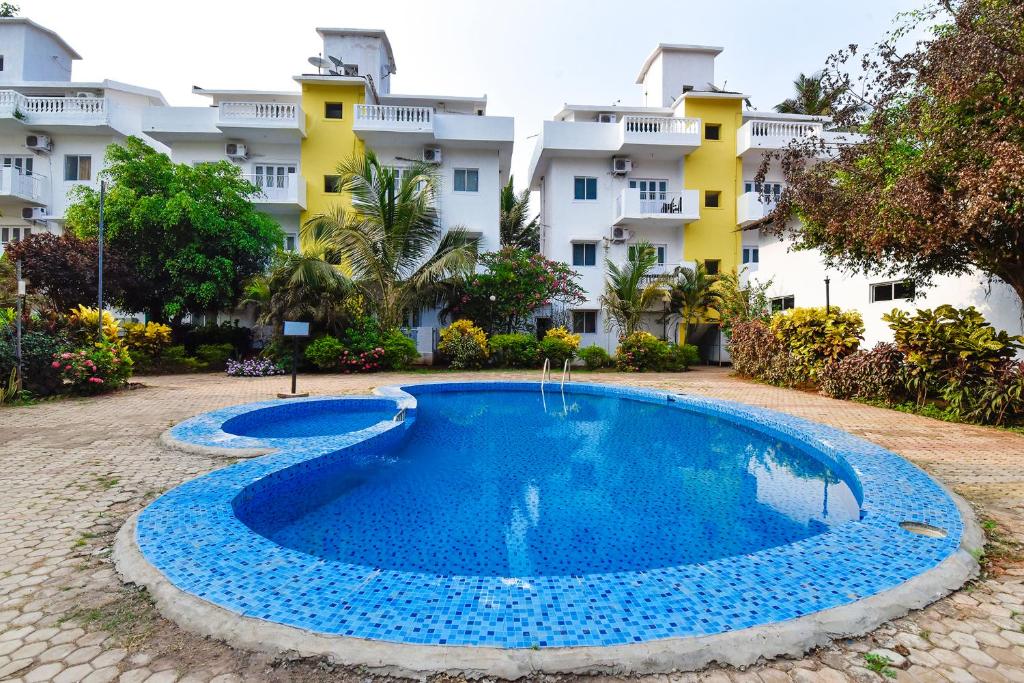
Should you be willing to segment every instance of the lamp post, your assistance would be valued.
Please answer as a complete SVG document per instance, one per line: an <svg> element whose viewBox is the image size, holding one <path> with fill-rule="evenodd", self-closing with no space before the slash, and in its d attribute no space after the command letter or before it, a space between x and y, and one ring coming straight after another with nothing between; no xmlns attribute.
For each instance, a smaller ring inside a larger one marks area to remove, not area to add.
<svg viewBox="0 0 1024 683"><path fill-rule="evenodd" d="M24 301L27 293L26 284L22 277L22 262L19 258L16 262L17 295L16 300L16 365L17 371L16 386L20 389L23 384L22 338L22 322L24 305Z"/></svg>
<svg viewBox="0 0 1024 683"><path fill-rule="evenodd" d="M490 304L490 311L489 315L490 319L489 322L489 326L490 334L494 335L494 307L496 300L496 295L492 294L488 297Z"/></svg>
<svg viewBox="0 0 1024 683"><path fill-rule="evenodd" d="M824 280L825 288L825 300L826 316L830 315L830 279L827 275Z"/></svg>
<svg viewBox="0 0 1024 683"><path fill-rule="evenodd" d="M98 249L98 339L102 341L104 339L103 332L103 267L104 245L104 215L105 193L105 181L101 181L100 185L99 206Z"/></svg>

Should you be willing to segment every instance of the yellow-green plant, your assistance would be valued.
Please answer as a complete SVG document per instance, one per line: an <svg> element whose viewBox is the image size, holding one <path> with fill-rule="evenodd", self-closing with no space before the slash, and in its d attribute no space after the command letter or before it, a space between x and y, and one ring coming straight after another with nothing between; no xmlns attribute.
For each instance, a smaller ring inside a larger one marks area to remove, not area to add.
<svg viewBox="0 0 1024 683"><path fill-rule="evenodd" d="M170 326L151 321L146 323L127 322L124 326L125 330L125 335L124 339L130 352L140 352L151 358L156 358L160 356L164 349L170 345L172 340Z"/></svg>
<svg viewBox="0 0 1024 683"><path fill-rule="evenodd" d="M578 349L581 341L581 335L569 332L566 327L554 327L546 331L544 339L557 339L564 342L570 346L574 351Z"/></svg>
<svg viewBox="0 0 1024 683"><path fill-rule="evenodd" d="M479 327L469 320L460 320L441 331L438 349L442 354L448 358L452 368L473 368L480 367L489 356L489 348L486 333Z"/></svg>
<svg viewBox="0 0 1024 683"><path fill-rule="evenodd" d="M12 368L6 384L0 382L0 403L7 402L17 397L20 392L20 384L17 373L17 368Z"/></svg>
<svg viewBox="0 0 1024 683"><path fill-rule="evenodd" d="M858 311L844 311L832 306L827 314L823 307L813 308L796 308L777 313L771 318L770 327L777 338L782 341L810 379L814 380L820 370L825 364L837 361L857 350L863 337L864 329L863 319Z"/></svg>
<svg viewBox="0 0 1024 683"><path fill-rule="evenodd" d="M540 354L542 358L550 359L553 366L557 367L574 358L579 347L581 335L571 333L564 327L556 327L547 331L544 338L540 344Z"/></svg>
<svg viewBox="0 0 1024 683"><path fill-rule="evenodd" d="M74 330L86 341L94 342L98 341L99 310L95 308L91 308L80 304L75 308L71 309L68 319L69 326ZM109 311L103 310L103 336L106 341L117 342L120 335L120 324Z"/></svg>

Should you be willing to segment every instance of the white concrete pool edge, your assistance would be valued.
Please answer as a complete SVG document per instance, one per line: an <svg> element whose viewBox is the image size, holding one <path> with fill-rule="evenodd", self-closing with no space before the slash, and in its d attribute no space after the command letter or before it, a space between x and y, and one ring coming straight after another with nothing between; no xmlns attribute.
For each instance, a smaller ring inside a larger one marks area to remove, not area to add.
<svg viewBox="0 0 1024 683"><path fill-rule="evenodd" d="M462 674L471 677L495 676L512 680L534 673L593 674L639 674L697 670L715 662L740 667L752 665L760 659L787 655L797 657L836 638L862 635L891 620L928 605L961 587L977 574L979 566L973 553L984 547L984 535L968 502L946 489L965 523L959 549L937 566L889 590L855 602L782 622L709 636L665 639L627 645L514 649L466 646L417 645L322 634L245 616L216 605L177 588L143 556L136 539L136 524L140 511L133 514L118 532L113 549L113 561L123 581L146 587L161 614L190 632L219 639L234 647L274 654L294 653L303 656L325 656L340 664L359 667L378 673L422 679L436 673Z"/></svg>

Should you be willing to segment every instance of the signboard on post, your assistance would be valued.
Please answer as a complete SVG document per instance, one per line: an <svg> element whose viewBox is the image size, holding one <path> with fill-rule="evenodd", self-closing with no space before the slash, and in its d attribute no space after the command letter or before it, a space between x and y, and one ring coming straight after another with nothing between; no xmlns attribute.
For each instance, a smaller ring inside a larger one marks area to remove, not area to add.
<svg viewBox="0 0 1024 683"><path fill-rule="evenodd" d="M285 394L279 393L277 397L282 398L305 396L309 393L298 394L296 390L297 380L298 338L309 336L310 323L298 321L284 321L283 336L293 338L293 344L292 375L291 380L291 394Z"/></svg>

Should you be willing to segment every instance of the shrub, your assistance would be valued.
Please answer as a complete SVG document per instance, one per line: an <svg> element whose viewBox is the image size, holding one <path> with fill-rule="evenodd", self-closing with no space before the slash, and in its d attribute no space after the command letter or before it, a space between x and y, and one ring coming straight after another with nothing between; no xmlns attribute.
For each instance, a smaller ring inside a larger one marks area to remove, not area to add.
<svg viewBox="0 0 1024 683"><path fill-rule="evenodd" d="M621 339L616 354L616 365L619 370L627 372L643 372L661 369L665 357L668 352L668 343L645 331L637 331Z"/></svg>
<svg viewBox="0 0 1024 683"><path fill-rule="evenodd" d="M778 386L789 387L799 386L807 382L806 368L793 356L780 338L776 336L767 324L758 319L746 322L736 322L733 326L732 333L728 346L732 359L733 367L736 373Z"/></svg>
<svg viewBox="0 0 1024 683"><path fill-rule="evenodd" d="M124 341L133 357L136 352L140 352L154 359L159 358L163 351L172 343L172 331L170 327L163 324L150 321L146 323L127 322L124 326L125 333Z"/></svg>
<svg viewBox="0 0 1024 683"><path fill-rule="evenodd" d="M420 359L420 355L415 342L407 336L399 329L392 329L383 335L381 345L384 351L383 362L385 368L396 370L406 369Z"/></svg>
<svg viewBox="0 0 1024 683"><path fill-rule="evenodd" d="M523 368L535 367L539 364L540 352L540 343L534 335L526 333L515 333L511 334L500 334L492 336L489 343L492 354L501 367Z"/></svg>
<svg viewBox="0 0 1024 683"><path fill-rule="evenodd" d="M341 356L345 348L341 341L330 335L325 335L315 339L309 343L304 352L305 358L320 370L339 370L341 362Z"/></svg>
<svg viewBox="0 0 1024 683"><path fill-rule="evenodd" d="M918 310L914 316L897 309L882 317L893 331L895 344L905 356L904 383L908 392L922 406L930 395L940 395L948 401L954 414L961 414L970 410L969 405L973 394L995 373L1003 368L1024 345L1024 337L1012 336L1004 331L996 331L973 306L961 310L945 304L933 310Z"/></svg>
<svg viewBox="0 0 1024 683"><path fill-rule="evenodd" d="M858 311L842 311L832 306L827 314L824 308L795 308L775 314L770 321L771 329L801 366L808 379L814 381L818 372L825 364L836 362L858 349L864 330L863 319Z"/></svg>
<svg viewBox="0 0 1024 683"><path fill-rule="evenodd" d="M833 398L844 399L852 398L892 402L896 400L900 392L903 361L903 355L894 344L879 343L869 351L858 351L845 357L838 361L827 364L820 370L818 376L821 392Z"/></svg>
<svg viewBox="0 0 1024 683"><path fill-rule="evenodd" d="M661 369L666 371L677 372L686 370L691 366L698 364L700 359L698 348L694 345L688 344L668 344L663 360Z"/></svg>
<svg viewBox="0 0 1024 683"><path fill-rule="evenodd" d="M100 342L91 348L55 354L51 366L61 372L61 376L74 392L94 394L112 390L123 386L131 376L132 368L132 359L124 345L106 342Z"/></svg>
<svg viewBox="0 0 1024 683"><path fill-rule="evenodd" d="M229 376L240 377L259 377L285 374L285 370L268 358L254 358L241 361L228 360L226 364L226 374Z"/></svg>
<svg viewBox="0 0 1024 683"><path fill-rule="evenodd" d="M91 308L83 305L79 305L70 310L67 321L69 330L81 343L86 344L98 342L99 312L97 308ZM103 310L103 332L104 340L110 342L118 342L120 335L120 324L108 310Z"/></svg>
<svg viewBox="0 0 1024 683"><path fill-rule="evenodd" d="M52 366L55 354L68 350L68 340L61 334L53 334L42 331L27 331L22 335L22 356L23 378L22 388L37 396L48 396L59 392L63 384L60 370ZM16 354L13 330L0 332L0 381L6 381L16 366Z"/></svg>
<svg viewBox="0 0 1024 683"><path fill-rule="evenodd" d="M595 344L584 348L579 351L579 355L588 369L594 370L607 367L611 365L611 358L605 349Z"/></svg>
<svg viewBox="0 0 1024 683"><path fill-rule="evenodd" d="M195 372L205 370L207 366L204 362L194 357L188 355L185 346L180 344L167 347L160 358L158 369L164 372Z"/></svg>
<svg viewBox="0 0 1024 683"><path fill-rule="evenodd" d="M970 402L961 412L966 419L976 422L997 425L1024 417L1024 362L1014 361L1003 364L994 371L971 396Z"/></svg>
<svg viewBox="0 0 1024 683"><path fill-rule="evenodd" d="M540 356L550 360L552 367L560 367L568 360L573 360L580 345L581 335L571 333L564 327L556 327L548 330L540 344Z"/></svg>
<svg viewBox="0 0 1024 683"><path fill-rule="evenodd" d="M346 373L365 373L378 371L383 369L383 361L385 354L385 350L381 347L365 351L357 352L344 349L341 354L340 361L341 370Z"/></svg>
<svg viewBox="0 0 1024 683"><path fill-rule="evenodd" d="M183 344L189 355L196 355L200 346L208 345L231 344L236 355L240 357L248 354L251 348L252 336L252 330L235 322L224 321L218 324L213 322L202 325L182 325L175 330L175 343Z"/></svg>
<svg viewBox="0 0 1024 683"><path fill-rule="evenodd" d="M442 331L438 349L449 361L451 367L456 369L465 368L479 368L489 356L489 350L487 337L484 331L468 320L460 320L453 323Z"/></svg>
<svg viewBox="0 0 1024 683"><path fill-rule="evenodd" d="M228 343L223 343L219 344L205 344L198 347L196 355L201 362L209 369L216 370L220 370L225 368L226 361L232 356L235 350L232 344Z"/></svg>
<svg viewBox="0 0 1024 683"><path fill-rule="evenodd" d="M350 325L344 331L341 340L345 348L351 352L360 353L382 347L383 338L379 323L375 318L365 315L355 316Z"/></svg>

